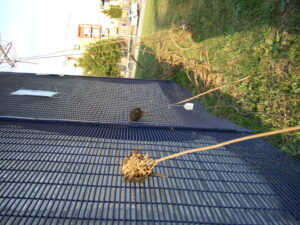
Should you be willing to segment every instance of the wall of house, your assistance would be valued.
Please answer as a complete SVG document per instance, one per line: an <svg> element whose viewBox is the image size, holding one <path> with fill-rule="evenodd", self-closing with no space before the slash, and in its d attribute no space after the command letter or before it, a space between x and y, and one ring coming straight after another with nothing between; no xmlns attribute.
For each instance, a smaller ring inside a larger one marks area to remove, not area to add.
<svg viewBox="0 0 300 225"><path fill-rule="evenodd" d="M67 36L68 41L68 45L67 49L77 48L73 51L77 52L72 59L67 57L66 58L64 63L66 67L73 67L78 73L79 69L75 66L77 61L73 58L79 58L85 47L91 43L101 39L105 39L112 38L121 37L125 38L125 42L129 43L128 42L131 30L131 25L128 19L128 11L130 0L110 0L109 2L105 1L97 0L89 0L85 1L82 1L82 9L76 12L72 12L69 17ZM104 11L102 10L109 9L110 5L120 5L124 9L122 17L120 20L111 18L102 12ZM84 37L84 31L80 29L80 25L88 25L101 26L100 31L99 37ZM124 56L122 60L122 64L127 66L127 56Z"/></svg>

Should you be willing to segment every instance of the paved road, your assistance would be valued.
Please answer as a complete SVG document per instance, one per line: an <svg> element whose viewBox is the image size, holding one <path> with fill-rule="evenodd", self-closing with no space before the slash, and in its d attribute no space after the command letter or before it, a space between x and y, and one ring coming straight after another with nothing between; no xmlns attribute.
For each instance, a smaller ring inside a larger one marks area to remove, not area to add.
<svg viewBox="0 0 300 225"><path fill-rule="evenodd" d="M143 27L143 23L145 12L147 0L140 0L139 3L139 8L140 12L139 15L139 19L138 26L136 34L137 35L133 40L133 46L135 46L133 51L134 53L134 58L137 59L138 59L139 52L140 46L138 44L137 46L135 45L140 43L141 39L142 31ZM135 77L136 69L136 63L133 62L132 72L131 74L131 78L133 78Z"/></svg>

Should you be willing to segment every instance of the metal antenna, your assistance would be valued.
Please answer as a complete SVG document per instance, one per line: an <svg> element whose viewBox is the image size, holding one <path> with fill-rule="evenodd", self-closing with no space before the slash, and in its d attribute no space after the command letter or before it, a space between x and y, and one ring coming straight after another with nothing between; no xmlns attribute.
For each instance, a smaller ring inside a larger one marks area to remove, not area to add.
<svg viewBox="0 0 300 225"><path fill-rule="evenodd" d="M15 61L11 60L9 56L9 53L12 48L12 42L7 43L5 46L2 46L1 41L0 43L0 64L4 63L8 63L12 68L15 67Z"/></svg>
<svg viewBox="0 0 300 225"><path fill-rule="evenodd" d="M25 61L23 60L16 59L16 58L13 53L15 53L15 50L12 42L9 42L4 45L2 44L1 33L0 34L0 71L9 71L13 68L15 68L17 63L24 63L37 64L39 63Z"/></svg>

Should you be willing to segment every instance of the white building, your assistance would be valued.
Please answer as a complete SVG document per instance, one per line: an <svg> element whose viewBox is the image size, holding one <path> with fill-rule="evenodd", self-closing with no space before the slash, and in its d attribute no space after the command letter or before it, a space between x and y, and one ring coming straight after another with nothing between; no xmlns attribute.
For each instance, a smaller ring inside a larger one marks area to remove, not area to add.
<svg viewBox="0 0 300 225"><path fill-rule="evenodd" d="M73 13L69 17L69 21L67 25L67 30L66 37L68 41L68 49L75 49L71 52L69 52L70 55L65 58L64 66L70 71L74 71L75 74L82 74L82 71L80 67L77 67L77 60L80 56L80 55L84 50L85 46L97 40L118 37L119 20L117 19L111 18L102 11L108 9L112 6L121 5L123 4L123 0L112 0L108 1L98 0L90 0L86 1L82 1L82 6L81 10Z"/></svg>

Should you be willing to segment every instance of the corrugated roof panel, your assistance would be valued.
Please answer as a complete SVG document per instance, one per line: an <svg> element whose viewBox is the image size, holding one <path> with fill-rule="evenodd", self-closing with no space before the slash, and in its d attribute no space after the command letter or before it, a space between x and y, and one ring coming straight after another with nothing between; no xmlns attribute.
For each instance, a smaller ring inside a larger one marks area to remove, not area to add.
<svg viewBox="0 0 300 225"><path fill-rule="evenodd" d="M146 152L157 158L186 149L213 144L242 136L242 133L229 133L190 129L173 129L139 128L128 128L124 126L115 126L67 123L29 122L10 120L0 120L0 224L75 224L124 224L128 223L139 224L299 224L300 218L298 207L300 203L300 162L284 155L262 140L248 141L213 150L187 155L158 164L155 172L167 174L169 178L152 177L143 184L126 183L122 180L120 165L122 161L138 145Z"/></svg>

